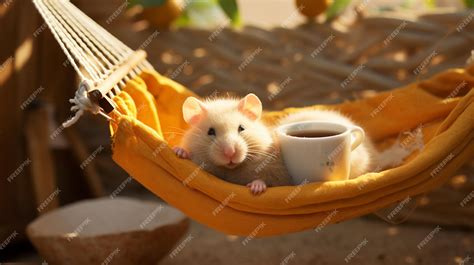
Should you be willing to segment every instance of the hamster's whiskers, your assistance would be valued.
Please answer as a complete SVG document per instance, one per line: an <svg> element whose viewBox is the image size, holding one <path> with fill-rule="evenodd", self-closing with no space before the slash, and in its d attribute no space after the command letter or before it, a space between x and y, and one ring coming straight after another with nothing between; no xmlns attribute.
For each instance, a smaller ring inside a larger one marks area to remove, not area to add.
<svg viewBox="0 0 474 265"><path fill-rule="evenodd" d="M275 154L267 152L266 151L253 149L253 150L249 148L248 154L259 155L260 155L264 156L264 158L270 157L275 159L276 158L278 157Z"/></svg>

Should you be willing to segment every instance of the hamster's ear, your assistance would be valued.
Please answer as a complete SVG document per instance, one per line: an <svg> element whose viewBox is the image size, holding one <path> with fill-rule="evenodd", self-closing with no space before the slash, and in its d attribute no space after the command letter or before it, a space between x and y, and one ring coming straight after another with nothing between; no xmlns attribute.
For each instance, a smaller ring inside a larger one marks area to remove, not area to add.
<svg viewBox="0 0 474 265"><path fill-rule="evenodd" d="M182 110L183 112L183 117L186 123L190 124L191 125L195 124L201 120L204 116L206 113L206 109L203 103L198 99L194 97L188 97L183 104Z"/></svg>
<svg viewBox="0 0 474 265"><path fill-rule="evenodd" d="M258 120L260 117L262 113L262 104L258 97L254 94L250 93L240 100L238 106L238 110L250 119L253 120Z"/></svg>

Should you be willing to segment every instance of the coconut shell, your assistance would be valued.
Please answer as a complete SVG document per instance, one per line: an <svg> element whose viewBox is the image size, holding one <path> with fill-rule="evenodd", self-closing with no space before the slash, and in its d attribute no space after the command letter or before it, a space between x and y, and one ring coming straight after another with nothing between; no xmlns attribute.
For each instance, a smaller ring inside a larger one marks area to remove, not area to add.
<svg viewBox="0 0 474 265"><path fill-rule="evenodd" d="M41 216L27 226L27 232L28 236L42 257L51 265L66 264L70 265L97 264L116 264L120 265L137 264L155 264L166 255L186 232L189 226L189 221L181 212L167 205L153 202L147 202L131 199L116 198L112 199L104 199L88 200L69 205Z"/></svg>

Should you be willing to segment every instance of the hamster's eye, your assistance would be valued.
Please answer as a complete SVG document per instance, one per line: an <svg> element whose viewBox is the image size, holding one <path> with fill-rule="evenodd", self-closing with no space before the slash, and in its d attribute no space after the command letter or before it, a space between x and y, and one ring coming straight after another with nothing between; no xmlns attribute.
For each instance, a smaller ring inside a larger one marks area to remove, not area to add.
<svg viewBox="0 0 474 265"><path fill-rule="evenodd" d="M245 130L245 128L241 125L239 125L238 130L239 133Z"/></svg>
<svg viewBox="0 0 474 265"><path fill-rule="evenodd" d="M216 134L215 129L213 128L209 128L208 133L206 133L210 136L215 136Z"/></svg>

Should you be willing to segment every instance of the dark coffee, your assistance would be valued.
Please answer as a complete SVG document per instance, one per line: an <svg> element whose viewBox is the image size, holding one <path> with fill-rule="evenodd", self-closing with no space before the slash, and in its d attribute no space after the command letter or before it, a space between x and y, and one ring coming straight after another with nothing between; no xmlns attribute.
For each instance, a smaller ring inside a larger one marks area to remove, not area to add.
<svg viewBox="0 0 474 265"><path fill-rule="evenodd" d="M296 137L307 138L316 138L325 137L334 136L339 134L339 132L330 131L316 130L310 130L308 131L300 131L289 133L288 135Z"/></svg>

